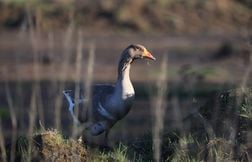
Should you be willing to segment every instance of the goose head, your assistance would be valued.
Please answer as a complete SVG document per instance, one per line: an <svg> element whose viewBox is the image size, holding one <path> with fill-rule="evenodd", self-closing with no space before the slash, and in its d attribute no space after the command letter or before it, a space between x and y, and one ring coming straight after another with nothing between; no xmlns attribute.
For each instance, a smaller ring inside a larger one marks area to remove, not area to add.
<svg viewBox="0 0 252 162"><path fill-rule="evenodd" d="M130 64L133 63L134 60L139 59L146 59L155 60L155 58L143 45L137 44L133 44L131 45L130 45L122 52L121 57L119 61L118 68L118 77L122 77L120 76L124 74L123 73L124 71L128 71L127 75L129 75ZM124 75L126 75L125 73ZM126 70L127 69L129 70Z"/></svg>
<svg viewBox="0 0 252 162"><path fill-rule="evenodd" d="M146 59L155 60L155 58L143 45L137 44L134 44L130 45L122 52L121 57L119 63L119 71L124 69L135 60L138 59Z"/></svg>
<svg viewBox="0 0 252 162"><path fill-rule="evenodd" d="M127 55L124 57L128 57L128 59L132 59L132 61L136 59L146 59L155 60L155 58L143 45L137 44L131 44L133 45L129 45L123 52L123 55Z"/></svg>

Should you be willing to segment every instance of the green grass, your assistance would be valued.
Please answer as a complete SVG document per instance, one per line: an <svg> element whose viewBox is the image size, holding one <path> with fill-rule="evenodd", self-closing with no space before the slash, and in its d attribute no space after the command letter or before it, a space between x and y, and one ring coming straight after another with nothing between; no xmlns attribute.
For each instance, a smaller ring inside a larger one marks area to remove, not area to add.
<svg viewBox="0 0 252 162"><path fill-rule="evenodd" d="M252 103L245 103L241 105L240 117L241 116L247 118L251 120L252 120Z"/></svg>
<svg viewBox="0 0 252 162"><path fill-rule="evenodd" d="M131 161L128 158L127 152L128 150L127 146L123 145L124 144L119 144L118 147L114 148L113 151L105 152L97 150L93 150L93 152L91 152L91 160L94 162L107 162L111 161L122 162Z"/></svg>

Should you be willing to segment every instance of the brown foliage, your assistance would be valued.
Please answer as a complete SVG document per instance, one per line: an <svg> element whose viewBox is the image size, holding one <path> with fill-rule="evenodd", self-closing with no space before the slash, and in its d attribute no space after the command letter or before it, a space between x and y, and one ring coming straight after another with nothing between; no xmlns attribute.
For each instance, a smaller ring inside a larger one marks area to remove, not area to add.
<svg viewBox="0 0 252 162"><path fill-rule="evenodd" d="M36 161L36 160L41 161L54 161L59 162L78 161L83 161L81 162L87 161L87 152L83 146L79 142L72 140L65 141L61 136L61 135L56 132L52 131L47 131L47 132L39 134L34 137L35 149L38 151L33 155L37 155L32 158L32 159Z"/></svg>

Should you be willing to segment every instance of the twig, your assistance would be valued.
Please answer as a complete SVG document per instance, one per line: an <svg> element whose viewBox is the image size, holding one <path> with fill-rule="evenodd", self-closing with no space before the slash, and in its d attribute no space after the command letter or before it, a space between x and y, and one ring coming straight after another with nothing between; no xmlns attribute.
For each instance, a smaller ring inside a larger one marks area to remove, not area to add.
<svg viewBox="0 0 252 162"><path fill-rule="evenodd" d="M7 157L5 145L4 140L3 132L1 118L0 119L0 149L1 157L0 155L1 159L0 160L4 162L7 162Z"/></svg>
<svg viewBox="0 0 252 162"><path fill-rule="evenodd" d="M14 107L12 98L10 92L9 87L6 82L5 87L5 88L7 99L8 104L10 112L12 127L12 131L11 146L10 161L13 162L15 159L15 155L16 149L15 144L17 137L17 121L15 109Z"/></svg>
<svg viewBox="0 0 252 162"><path fill-rule="evenodd" d="M27 134L28 138L28 154L27 161L30 161L31 160L32 138L33 133L34 129L35 121L37 112L36 111L36 100L37 88L38 88L36 84L35 85L34 83L33 88L31 99L30 105L29 118L29 125Z"/></svg>
<svg viewBox="0 0 252 162"><path fill-rule="evenodd" d="M91 86L93 79L93 74L95 54L95 43L93 42L90 44L89 53L87 68L87 73L86 77L87 75L85 82L85 94L84 98L88 99L87 100L87 101L91 101L89 100L92 94L91 90ZM92 110L90 108L92 107L91 102L86 102L84 105L84 109L85 107L88 111L88 114L89 120L92 120Z"/></svg>
<svg viewBox="0 0 252 162"><path fill-rule="evenodd" d="M160 74L157 81L157 96L154 97L153 104L152 106L154 111L154 125L152 131L153 129L153 139L154 157L155 161L159 162L160 161L161 153L161 149L162 137L161 135L163 130L164 124L164 119L165 109L167 105L166 100L167 88L167 78L168 80L167 73L167 66L168 60L167 55L164 55L163 61L162 61L160 69Z"/></svg>
<svg viewBox="0 0 252 162"><path fill-rule="evenodd" d="M13 162L15 159L15 155L16 149L15 144L17 137L17 118L15 109L11 95L11 94L7 81L5 81L5 89L7 101L10 113L12 127L11 144L10 157L10 161ZM7 72L5 68L3 70L4 75L6 75Z"/></svg>
<svg viewBox="0 0 252 162"><path fill-rule="evenodd" d="M78 33L77 51L76 63L75 72L76 72L75 77L75 92L74 97L76 102L77 101L79 100L80 92L80 84L79 84L81 79L81 75L82 61L82 48L83 48L82 46L83 42L82 37L82 33L80 30ZM74 123L72 133L72 137L75 138L77 134L78 130L77 130L78 128ZM76 115L78 120L79 110L79 105L77 102L74 109L74 110L75 117Z"/></svg>
<svg viewBox="0 0 252 162"><path fill-rule="evenodd" d="M35 120L37 115L37 99L39 92L40 87L39 83L40 77L38 62L38 41L36 38L35 32L35 28L32 21L31 8L30 3L27 3L26 10L27 17L30 28L29 29L29 34L32 48L33 56L34 56L33 61L33 67L34 71L33 75L34 75L35 82L32 87L32 91L29 114L29 123L27 135L28 137L28 144L27 161L31 161L32 143L32 137L35 124ZM41 112L43 110L39 110L41 114Z"/></svg>

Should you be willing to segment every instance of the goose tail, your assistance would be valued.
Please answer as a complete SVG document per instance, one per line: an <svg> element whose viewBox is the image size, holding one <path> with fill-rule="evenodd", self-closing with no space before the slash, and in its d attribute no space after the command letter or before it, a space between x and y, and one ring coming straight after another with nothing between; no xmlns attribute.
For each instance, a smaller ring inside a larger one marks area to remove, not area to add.
<svg viewBox="0 0 252 162"><path fill-rule="evenodd" d="M70 113L73 119L73 122L77 125L81 124L80 123L78 119L75 115L74 112L74 108L75 104L74 100L70 95L70 93L73 91L71 90L67 90L63 91L63 93L65 97L68 102L68 110Z"/></svg>

